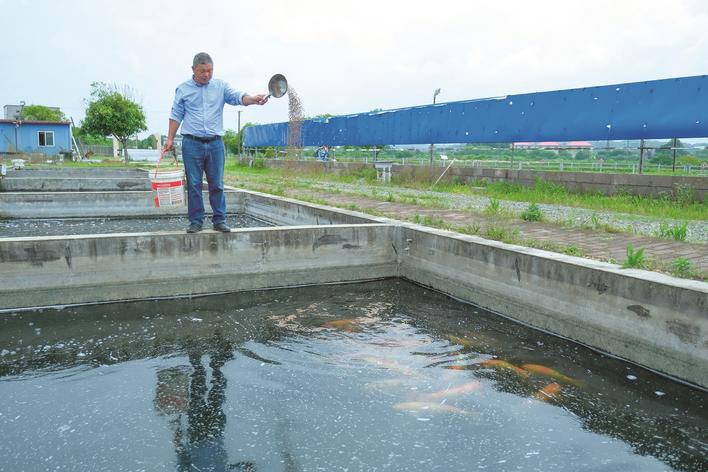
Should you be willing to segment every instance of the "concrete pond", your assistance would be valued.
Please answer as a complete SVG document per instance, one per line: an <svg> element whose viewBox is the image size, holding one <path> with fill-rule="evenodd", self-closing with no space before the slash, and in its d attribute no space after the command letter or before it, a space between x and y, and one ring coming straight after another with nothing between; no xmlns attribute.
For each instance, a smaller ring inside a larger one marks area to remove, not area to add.
<svg viewBox="0 0 708 472"><path fill-rule="evenodd" d="M708 469L708 414L705 410L708 382L708 284L551 253L236 189L227 192L233 233L185 234L184 208L154 209L150 190L105 189L44 188L40 190L16 187L0 195L0 394L5 400L0 407L0 470L697 470Z"/></svg>

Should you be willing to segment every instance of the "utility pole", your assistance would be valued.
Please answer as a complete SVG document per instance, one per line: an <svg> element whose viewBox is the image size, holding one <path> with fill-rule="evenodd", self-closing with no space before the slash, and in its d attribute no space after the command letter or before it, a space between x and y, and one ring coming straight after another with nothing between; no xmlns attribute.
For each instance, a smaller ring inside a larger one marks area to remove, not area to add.
<svg viewBox="0 0 708 472"><path fill-rule="evenodd" d="M237 113L238 118L237 119L239 143L238 147L239 159L240 160L242 156L242 146L241 125L241 114L242 110L238 110Z"/></svg>
<svg viewBox="0 0 708 472"><path fill-rule="evenodd" d="M430 148L430 164L432 167L434 160L433 156L434 154L434 143L431 143ZM436 96L440 94L441 90L440 88L439 88L434 91L433 100L433 105L437 104L436 103Z"/></svg>

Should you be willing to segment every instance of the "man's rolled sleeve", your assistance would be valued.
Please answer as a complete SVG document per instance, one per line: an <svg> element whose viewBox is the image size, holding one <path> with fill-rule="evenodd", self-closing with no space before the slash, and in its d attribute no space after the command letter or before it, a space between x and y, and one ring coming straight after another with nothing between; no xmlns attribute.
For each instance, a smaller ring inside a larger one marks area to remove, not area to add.
<svg viewBox="0 0 708 472"><path fill-rule="evenodd" d="M240 105L244 105L242 100L246 93L244 92L237 91L232 88L227 84L224 89L224 99L226 103L233 106Z"/></svg>
<svg viewBox="0 0 708 472"><path fill-rule="evenodd" d="M184 103L182 99L183 94L181 92L179 88L175 92L175 98L171 110L170 119L175 121L181 123L184 118L185 114L185 107Z"/></svg>

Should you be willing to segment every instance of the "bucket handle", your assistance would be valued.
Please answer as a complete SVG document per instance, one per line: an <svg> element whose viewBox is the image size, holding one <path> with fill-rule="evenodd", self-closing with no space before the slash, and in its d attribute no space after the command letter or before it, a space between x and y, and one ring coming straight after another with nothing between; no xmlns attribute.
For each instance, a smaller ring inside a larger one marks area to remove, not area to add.
<svg viewBox="0 0 708 472"><path fill-rule="evenodd" d="M179 167L179 163L175 149L174 148L170 151L161 151L154 173L153 177L157 179L157 173L159 169L159 166L164 156L170 152L171 152L175 160L175 164Z"/></svg>

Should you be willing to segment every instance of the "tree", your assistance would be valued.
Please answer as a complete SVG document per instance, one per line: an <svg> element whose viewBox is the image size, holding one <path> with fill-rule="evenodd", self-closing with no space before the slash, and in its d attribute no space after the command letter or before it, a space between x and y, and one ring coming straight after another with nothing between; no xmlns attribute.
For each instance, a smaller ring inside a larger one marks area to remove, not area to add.
<svg viewBox="0 0 708 472"><path fill-rule="evenodd" d="M22 107L22 110L19 117L20 120L35 121L46 121L59 122L66 121L66 118L63 112L57 108L51 108L46 106L33 104Z"/></svg>
<svg viewBox="0 0 708 472"><path fill-rule="evenodd" d="M248 127L257 125L255 123L247 122L242 127L240 133L232 130L226 130L223 140L226 148L229 153L233 154L238 155L243 146L244 130Z"/></svg>
<svg viewBox="0 0 708 472"><path fill-rule="evenodd" d="M238 132L231 130L226 130L223 138L224 144L228 153L233 154L238 154L239 151L240 135Z"/></svg>
<svg viewBox="0 0 708 472"><path fill-rule="evenodd" d="M143 139L138 142L138 148L141 149L157 149L157 138L153 135L152 134L147 137Z"/></svg>
<svg viewBox="0 0 708 472"><path fill-rule="evenodd" d="M104 136L95 136L88 134L79 126L73 126L72 129L72 133L75 139L82 144L95 145L104 145L108 146L112 144L110 139Z"/></svg>
<svg viewBox="0 0 708 472"><path fill-rule="evenodd" d="M85 118L82 123L82 130L88 134L102 136L112 135L120 142L125 162L128 163L127 142L130 136L147 129L145 116L141 105L126 97L129 93L129 88L124 88L123 94L114 86L110 86L104 83L92 83L91 100L89 100Z"/></svg>

